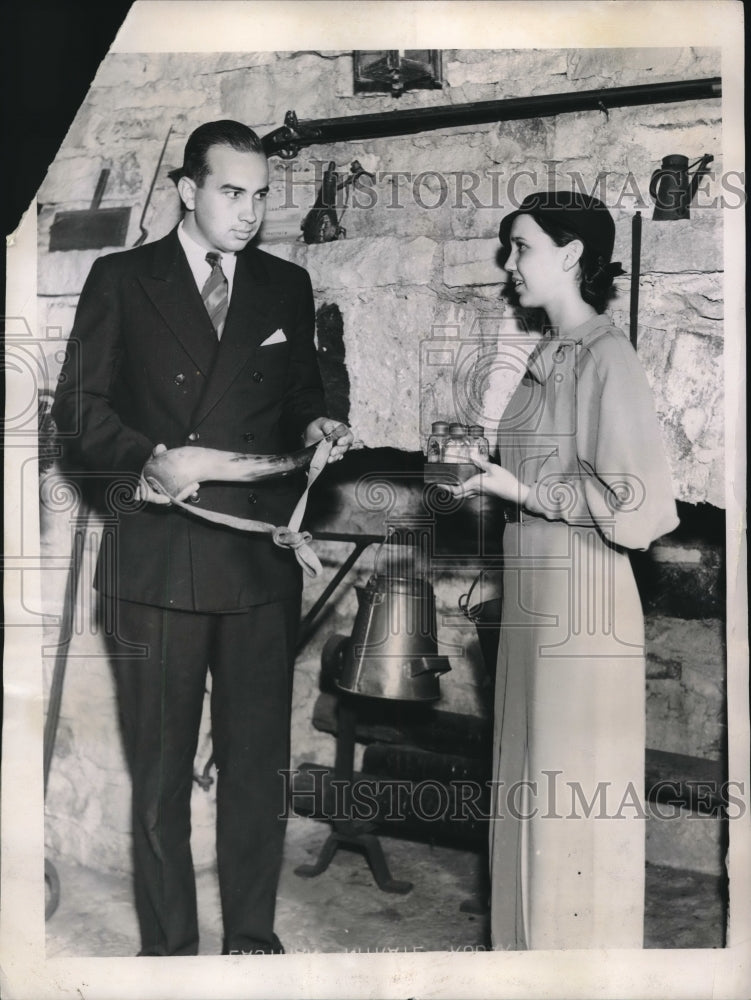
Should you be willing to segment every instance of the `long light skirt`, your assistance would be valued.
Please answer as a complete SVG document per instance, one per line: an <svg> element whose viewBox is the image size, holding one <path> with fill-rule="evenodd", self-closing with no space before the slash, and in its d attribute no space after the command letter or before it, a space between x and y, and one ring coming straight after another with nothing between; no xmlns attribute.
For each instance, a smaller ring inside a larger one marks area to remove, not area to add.
<svg viewBox="0 0 751 1000"><path fill-rule="evenodd" d="M494 814L490 836L493 946L498 949L640 948L643 944L645 814L644 809L645 684L643 614L627 555L604 544L596 529L535 520L521 525L509 524L504 535L504 607L496 689L494 755Z"/></svg>

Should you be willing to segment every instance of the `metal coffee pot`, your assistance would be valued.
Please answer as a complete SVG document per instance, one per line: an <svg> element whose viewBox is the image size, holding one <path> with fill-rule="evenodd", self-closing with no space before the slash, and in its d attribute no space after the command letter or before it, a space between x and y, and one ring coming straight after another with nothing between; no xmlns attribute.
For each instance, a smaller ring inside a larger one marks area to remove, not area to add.
<svg viewBox="0 0 751 1000"><path fill-rule="evenodd" d="M429 583L419 576L407 578L373 575L365 587L356 586L358 609L351 637L343 644L342 665L336 684L344 691L369 697L410 701L434 701L440 697L439 675L451 671L448 658L437 653L437 629L434 593Z"/></svg>
<svg viewBox="0 0 751 1000"><path fill-rule="evenodd" d="M690 215L690 206L696 192L700 178L708 172L708 164L713 161L713 155L706 154L690 165L688 157L680 154L673 154L663 158L661 167L653 173L650 182L649 192L655 203L655 207L652 219L658 221L688 219ZM689 171L692 167L696 168L692 177Z"/></svg>

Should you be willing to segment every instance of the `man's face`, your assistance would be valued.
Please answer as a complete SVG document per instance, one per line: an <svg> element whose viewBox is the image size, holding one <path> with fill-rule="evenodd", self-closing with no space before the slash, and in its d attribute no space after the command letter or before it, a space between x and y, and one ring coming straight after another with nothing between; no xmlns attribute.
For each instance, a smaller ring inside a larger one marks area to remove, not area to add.
<svg viewBox="0 0 751 1000"><path fill-rule="evenodd" d="M209 148L207 155L209 172L202 185L198 186L192 179L183 176L178 184L179 191L187 209L184 225L189 235L208 250L231 253L242 250L256 234L264 217L266 196L268 192L268 167L266 157L260 153L238 151L226 145L216 145Z"/></svg>

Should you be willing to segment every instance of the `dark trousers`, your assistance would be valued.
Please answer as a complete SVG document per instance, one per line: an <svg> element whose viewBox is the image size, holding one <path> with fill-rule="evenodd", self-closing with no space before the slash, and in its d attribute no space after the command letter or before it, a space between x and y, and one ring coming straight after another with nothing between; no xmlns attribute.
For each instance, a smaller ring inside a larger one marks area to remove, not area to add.
<svg viewBox="0 0 751 1000"><path fill-rule="evenodd" d="M212 739L217 770L217 858L224 929L224 952L274 950L273 922L285 827L284 781L279 771L288 768L292 679L300 603L298 598L251 608L240 613L210 614L166 610L122 601L109 602L108 613L116 636L111 643L125 749L132 778L135 899L142 940L141 955L190 955L199 952L195 881L190 844L190 805L196 749L208 669L212 677L211 710Z"/></svg>

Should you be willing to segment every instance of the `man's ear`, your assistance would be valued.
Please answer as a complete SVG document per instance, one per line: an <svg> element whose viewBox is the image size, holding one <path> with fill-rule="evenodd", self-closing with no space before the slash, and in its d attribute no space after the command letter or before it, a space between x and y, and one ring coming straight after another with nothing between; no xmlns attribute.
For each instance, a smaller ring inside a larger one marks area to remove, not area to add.
<svg viewBox="0 0 751 1000"><path fill-rule="evenodd" d="M565 245L564 266L566 270L570 270L580 261L584 248L583 242L577 238Z"/></svg>
<svg viewBox="0 0 751 1000"><path fill-rule="evenodd" d="M193 211L195 207L195 191L197 186L194 180L186 176L181 176L177 183L177 187L179 195L187 210Z"/></svg>

